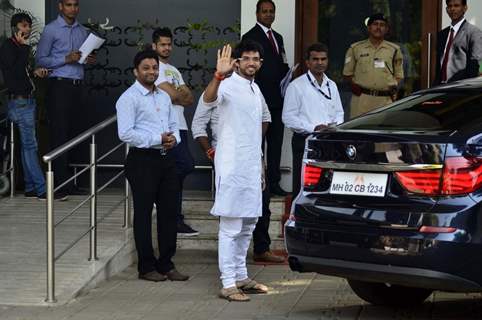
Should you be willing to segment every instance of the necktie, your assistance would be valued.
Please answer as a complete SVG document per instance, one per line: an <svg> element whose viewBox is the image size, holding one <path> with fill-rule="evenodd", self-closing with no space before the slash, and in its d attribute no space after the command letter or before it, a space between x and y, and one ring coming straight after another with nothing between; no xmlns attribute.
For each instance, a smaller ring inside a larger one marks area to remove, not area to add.
<svg viewBox="0 0 482 320"><path fill-rule="evenodd" d="M445 53L442 64L441 73L441 78L442 82L447 82L447 70L449 55L453 43L454 35L454 30L455 29L451 28L449 37L446 48Z"/></svg>
<svg viewBox="0 0 482 320"><path fill-rule="evenodd" d="M272 46L273 50L274 53L279 54L276 45L273 35L271 30L268 30L267 32L269 40Z"/></svg>

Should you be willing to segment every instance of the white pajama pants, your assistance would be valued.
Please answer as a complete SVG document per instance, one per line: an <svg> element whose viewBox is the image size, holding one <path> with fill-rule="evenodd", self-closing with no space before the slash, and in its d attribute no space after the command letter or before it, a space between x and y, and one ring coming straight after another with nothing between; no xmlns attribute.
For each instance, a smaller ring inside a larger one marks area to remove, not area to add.
<svg viewBox="0 0 482 320"><path fill-rule="evenodd" d="M227 288L235 286L235 282L244 280L248 278L246 262L247 253L254 229L257 222L258 218L240 218L222 217L221 215L220 220L218 242L218 260L223 288Z"/></svg>

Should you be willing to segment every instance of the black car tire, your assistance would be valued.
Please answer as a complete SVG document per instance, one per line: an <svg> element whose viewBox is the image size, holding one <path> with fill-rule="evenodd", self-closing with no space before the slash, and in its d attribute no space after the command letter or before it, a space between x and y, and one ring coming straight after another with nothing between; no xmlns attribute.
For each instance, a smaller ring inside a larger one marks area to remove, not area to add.
<svg viewBox="0 0 482 320"><path fill-rule="evenodd" d="M358 297L372 304L376 305L399 306L409 306L421 304L432 294L433 290L421 288L417 288L394 285L390 285L383 283L368 282L355 280L348 280L349 285Z"/></svg>

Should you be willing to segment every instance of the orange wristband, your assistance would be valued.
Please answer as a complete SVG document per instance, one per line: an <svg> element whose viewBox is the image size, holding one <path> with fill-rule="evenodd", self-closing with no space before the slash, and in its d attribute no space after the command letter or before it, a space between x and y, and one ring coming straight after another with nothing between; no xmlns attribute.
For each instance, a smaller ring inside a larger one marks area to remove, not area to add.
<svg viewBox="0 0 482 320"><path fill-rule="evenodd" d="M224 75L220 75L217 71L214 73L214 76L217 80L222 81L226 78L225 77Z"/></svg>

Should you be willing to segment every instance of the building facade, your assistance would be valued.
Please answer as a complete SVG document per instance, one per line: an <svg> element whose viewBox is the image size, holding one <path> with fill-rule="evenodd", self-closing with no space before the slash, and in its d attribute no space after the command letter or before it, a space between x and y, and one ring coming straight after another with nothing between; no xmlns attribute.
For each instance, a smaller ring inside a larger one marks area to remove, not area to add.
<svg viewBox="0 0 482 320"><path fill-rule="evenodd" d="M198 98L214 69L216 48L226 42L234 42L255 24L255 9L257 0L205 0L201 1L177 0L143 0L141 6L139 1L125 0L82 0L79 20L83 23L91 23L99 33L107 38L107 43L98 55L99 64L87 72L87 92L86 119L82 119L86 128L115 113L114 105L117 98L133 80L131 69L133 55L144 43L149 43L152 29L158 26L167 26L173 28L176 39L172 62L182 71L185 81L191 86ZM391 29L388 39L401 45L405 60L405 77L401 93L408 94L431 84L434 73L436 32L450 23L445 11L445 0L274 0L277 7L276 18L273 28L284 36L288 62L291 66L297 62L303 62L303 50L310 44L317 41L325 42L330 48L330 65L328 74L338 85L345 109L349 106L350 90L342 81L344 55L350 43L366 38L364 21L373 12L382 12L389 18ZM40 19L41 24L55 19L57 12L57 0L10 0L15 7L27 10ZM187 188L206 189L211 185L209 173L198 171L187 180ZM469 9L467 19L476 25L482 27L482 0L468 0ZM288 169L291 165L290 132L286 129L282 166ZM194 141L190 140L189 144L197 165L205 165L209 162ZM285 170L280 184L286 189L291 190L290 171ZM191 121L195 106L185 111L187 122ZM105 140L115 140L114 130ZM107 28L99 27L108 21Z"/></svg>

